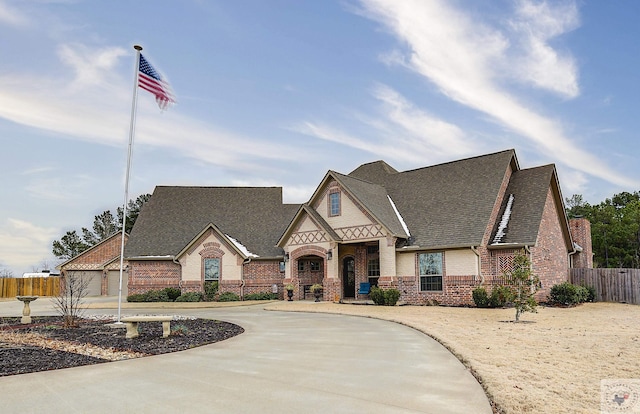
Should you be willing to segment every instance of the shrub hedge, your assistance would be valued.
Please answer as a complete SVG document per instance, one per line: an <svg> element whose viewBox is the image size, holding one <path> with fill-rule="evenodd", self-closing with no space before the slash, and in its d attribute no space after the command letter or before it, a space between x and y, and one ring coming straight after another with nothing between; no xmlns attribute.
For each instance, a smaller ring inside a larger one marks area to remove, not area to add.
<svg viewBox="0 0 640 414"><path fill-rule="evenodd" d="M595 288L591 287L577 285L567 282L563 282L563 283L555 285L550 289L549 302L553 304L571 306L586 302L594 302L596 293Z"/></svg>

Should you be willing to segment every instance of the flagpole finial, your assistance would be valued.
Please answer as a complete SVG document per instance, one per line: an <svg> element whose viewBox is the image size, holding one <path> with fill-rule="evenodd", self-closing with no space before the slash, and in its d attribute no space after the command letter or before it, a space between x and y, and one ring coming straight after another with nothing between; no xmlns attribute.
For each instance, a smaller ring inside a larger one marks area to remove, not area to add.
<svg viewBox="0 0 640 414"><path fill-rule="evenodd" d="M133 46L135 50L140 51L143 49L142 46L138 45L135 45Z"/></svg>

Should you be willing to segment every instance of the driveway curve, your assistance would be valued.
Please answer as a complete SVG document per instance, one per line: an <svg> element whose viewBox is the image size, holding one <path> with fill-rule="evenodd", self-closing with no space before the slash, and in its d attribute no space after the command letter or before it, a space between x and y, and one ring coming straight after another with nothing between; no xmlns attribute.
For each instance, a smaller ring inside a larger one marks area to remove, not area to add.
<svg viewBox="0 0 640 414"><path fill-rule="evenodd" d="M3 392L3 407L11 412L94 413L278 413L492 413L489 402L480 385L464 366L447 350L431 338L411 328L390 322L367 318L325 314L265 311L261 305L228 308L184 309L125 309L122 314L159 313L183 314L228 321L243 326L245 333L225 341L181 352L124 361L0 378L0 388ZM91 313L114 313L112 309L102 310L90 309ZM1 302L0 314L5 315Z"/></svg>

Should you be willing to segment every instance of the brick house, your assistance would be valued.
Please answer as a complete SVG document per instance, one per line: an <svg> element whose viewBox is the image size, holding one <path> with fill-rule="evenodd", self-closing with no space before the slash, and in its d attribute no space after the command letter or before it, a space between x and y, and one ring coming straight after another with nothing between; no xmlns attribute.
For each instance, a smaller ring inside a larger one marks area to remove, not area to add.
<svg viewBox="0 0 640 414"><path fill-rule="evenodd" d="M579 233L584 223L570 229L554 164L521 170L514 149L403 172L397 171L382 160L362 165L346 175L333 171L327 172L308 202L301 205L282 204L281 188L183 187L157 187L150 201L143 209L132 231L125 255L129 263L129 292L139 292L171 285L190 290L201 290L205 280L219 280L221 291L232 291L240 294L269 291L275 283L280 293L285 284L294 284L294 299L305 299L305 287L321 282L325 300L362 299L357 289L363 281L383 288L396 287L401 293L401 300L415 305L435 301L442 304L461 305L472 303L471 292L478 285L492 286L501 283L504 272L509 270L515 254L522 251L529 255L534 272L543 282L537 299L544 301L552 285L567 280L570 263L587 263L585 247L578 249L572 238L572 231Z"/></svg>
<svg viewBox="0 0 640 414"><path fill-rule="evenodd" d="M81 275L88 279L87 296L113 295L118 295L120 283L120 257L122 238L122 232L118 232L74 257L55 267L61 271L61 276ZM126 269L127 264L125 260L124 267L122 289L123 295L127 295L127 283L128 277ZM125 234L125 246L129 236Z"/></svg>

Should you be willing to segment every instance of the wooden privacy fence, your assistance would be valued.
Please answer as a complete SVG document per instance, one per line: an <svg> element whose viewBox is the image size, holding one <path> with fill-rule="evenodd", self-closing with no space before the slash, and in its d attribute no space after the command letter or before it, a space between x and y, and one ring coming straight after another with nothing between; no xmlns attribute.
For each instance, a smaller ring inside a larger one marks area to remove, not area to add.
<svg viewBox="0 0 640 414"><path fill-rule="evenodd" d="M0 278L0 297L9 298L19 296L57 296L59 291L60 277L56 276L51 276L47 277L21 278Z"/></svg>
<svg viewBox="0 0 640 414"><path fill-rule="evenodd" d="M600 301L626 303L633 304L640 304L640 269L602 268L572 268L570 271L570 280L572 284L591 286L595 288L596 292L596 300Z"/></svg>

